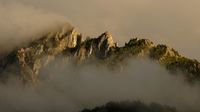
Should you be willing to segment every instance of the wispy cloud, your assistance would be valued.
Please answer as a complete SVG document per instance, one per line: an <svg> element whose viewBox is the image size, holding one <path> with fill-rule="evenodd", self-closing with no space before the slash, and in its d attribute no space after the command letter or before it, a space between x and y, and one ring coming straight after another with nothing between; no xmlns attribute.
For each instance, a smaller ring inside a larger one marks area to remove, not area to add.
<svg viewBox="0 0 200 112"><path fill-rule="evenodd" d="M40 38L41 34L47 33L54 30L58 28L62 25L67 22L66 18L63 16L58 15L54 13L49 12L33 6L15 2L11 3L5 3L0 1L0 50L1 52L8 51L6 50L11 50L16 47L19 46L23 45L28 41L35 38Z"/></svg>

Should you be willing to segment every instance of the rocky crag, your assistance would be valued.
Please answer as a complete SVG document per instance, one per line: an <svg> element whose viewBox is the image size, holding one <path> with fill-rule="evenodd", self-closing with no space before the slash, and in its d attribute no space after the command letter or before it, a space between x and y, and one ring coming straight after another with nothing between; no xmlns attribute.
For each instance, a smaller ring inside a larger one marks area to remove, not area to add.
<svg viewBox="0 0 200 112"><path fill-rule="evenodd" d="M135 58L139 57L142 58L149 58L160 64L164 67L171 72L175 74L178 72L184 72L186 80L190 81L199 80L200 78L200 64L197 60L191 59L185 57L180 55L176 50L165 45L156 45L148 39L143 39L133 38L123 46L119 47L114 41L114 39L110 33L106 32L102 34L96 38L83 37L82 34L77 31L73 28L69 30L65 30L65 28L60 29L62 30L45 35L38 39L32 41L26 46L21 47L17 48L7 55L0 59L0 68L1 74L0 78L3 82L10 77L10 73L11 71L21 80L25 83L30 83L37 84L40 80L39 76L41 67L45 66L56 58L56 57L61 56L66 58L70 58L72 60L77 64L84 63L88 60L92 60L94 59L100 62L109 66L116 66L128 58L134 57ZM9 70L9 74L5 72Z"/></svg>

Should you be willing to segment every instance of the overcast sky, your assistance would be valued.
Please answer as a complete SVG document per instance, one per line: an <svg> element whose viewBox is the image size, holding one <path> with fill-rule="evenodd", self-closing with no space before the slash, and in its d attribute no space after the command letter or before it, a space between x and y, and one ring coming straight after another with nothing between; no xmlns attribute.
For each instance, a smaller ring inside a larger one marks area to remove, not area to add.
<svg viewBox="0 0 200 112"><path fill-rule="evenodd" d="M37 10L44 11L44 12L53 13L66 18L71 24L77 27L80 31L86 35L89 35L93 37L96 36L105 31L110 31L113 35L116 41L118 41L120 45L131 38L135 36L142 38L148 38L152 40L156 43L166 44L177 49L180 53L189 57L194 58L200 60L200 55L199 51L200 45L200 1L198 0L146 0L0 0L1 7L19 4L24 7L31 7L35 9L36 15ZM1 20L4 15L1 15ZM26 15L21 17L26 18ZM32 12L28 13L31 15ZM37 23L37 21L34 22Z"/></svg>

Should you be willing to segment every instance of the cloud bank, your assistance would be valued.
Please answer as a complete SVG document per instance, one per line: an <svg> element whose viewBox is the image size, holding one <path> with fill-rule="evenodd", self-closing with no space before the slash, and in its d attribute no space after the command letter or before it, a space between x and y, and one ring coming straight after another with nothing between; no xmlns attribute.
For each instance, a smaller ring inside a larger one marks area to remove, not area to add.
<svg viewBox="0 0 200 112"><path fill-rule="evenodd" d="M12 80L10 84L4 86L0 86L1 93L0 94L0 105L1 111L7 112L20 111L26 111L30 112L39 111L44 112L57 111L66 112L64 111L75 112L79 111L85 108L92 108L96 106L102 105L110 101L127 101L138 100L143 101L147 103L154 102L166 105L175 106L179 112L196 112L200 110L199 105L200 101L199 92L200 94L199 85L195 85L191 86L183 81L183 78L170 74L163 68L159 65L155 64L148 60L130 60L126 67L124 67L123 71L112 71L105 67L93 65L75 66L69 62L68 64L63 64L61 60L57 60L47 67L43 68L43 69L40 75L49 75L49 80L45 80L40 83L38 87L34 88L25 88L16 83Z"/></svg>

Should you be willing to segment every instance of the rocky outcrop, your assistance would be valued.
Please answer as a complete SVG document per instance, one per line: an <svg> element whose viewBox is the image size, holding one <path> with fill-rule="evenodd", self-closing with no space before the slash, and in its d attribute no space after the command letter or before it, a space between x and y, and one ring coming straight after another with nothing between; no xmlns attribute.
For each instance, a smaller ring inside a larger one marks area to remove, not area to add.
<svg viewBox="0 0 200 112"><path fill-rule="evenodd" d="M41 68L47 65L52 61L59 56L69 58L73 60L77 63L84 63L85 61L93 59L98 60L103 60L108 65L116 66L126 59L132 57L138 57L142 58L147 57L152 59L159 63L165 67L170 71L176 71L180 70L189 75L189 79L200 79L200 63L197 61L182 57L178 52L171 48L165 45L154 45L153 42L147 39L142 39L134 38L124 45L126 46L119 47L114 41L112 35L108 32L103 33L99 37L95 38L86 38L85 40L81 33L73 28L69 30L65 27L64 27L57 32L52 32L38 39L31 42L27 46L20 48L15 49L15 50L6 56L2 57L0 61L0 71L4 71L7 70L17 72L18 76L22 79L23 82L27 83L32 83L37 84L40 80L39 76ZM12 65L16 66L14 70L8 68ZM9 76L5 75L1 75L2 79Z"/></svg>
<svg viewBox="0 0 200 112"><path fill-rule="evenodd" d="M50 33L37 40L35 40L25 47L16 49L7 56L1 60L0 68L2 69L6 69L7 68L11 65L13 64L17 65L16 68L17 70L18 68L20 72L19 73L23 81L26 82L37 83L39 78L38 77L39 72L41 67L47 64L55 57L63 52L64 50L74 48L79 44L82 43L77 41L81 41L81 34L76 31L75 29L71 29L70 31L66 30L64 26L60 31L56 32Z"/></svg>
<svg viewBox="0 0 200 112"><path fill-rule="evenodd" d="M111 47L115 47L115 45L112 35L108 32L103 33L100 37L99 37L96 39L98 48L99 51L103 53L102 54L106 55L108 51L109 51Z"/></svg>
<svg viewBox="0 0 200 112"><path fill-rule="evenodd" d="M114 42L113 39L112 35L108 32L106 32L104 33L98 37L96 38L88 38L84 41L82 43L77 49L75 53L75 56L79 62L83 61L89 58L92 58L103 59L108 57L108 52L109 52L111 48L115 48L116 47Z"/></svg>
<svg viewBox="0 0 200 112"><path fill-rule="evenodd" d="M150 57L154 59L161 61L160 62L164 60L169 57L177 57L177 58L182 56L180 55L179 54L179 53L172 48L169 48L169 47L165 45L159 45L161 44L158 45L154 47L150 50Z"/></svg>
<svg viewBox="0 0 200 112"><path fill-rule="evenodd" d="M17 74L20 74L20 78L25 82L37 83L39 80L39 76L40 68L47 65L52 61L59 55L70 56L74 58L77 62L81 62L91 57L102 58L106 58L107 54L111 47L114 47L114 42L112 36L107 32L103 33L102 35L97 38L89 39L89 38L84 41L82 36L79 32L74 29L68 30L64 27L61 30L56 32L50 33L37 40L32 41L28 46L16 49L7 56L4 57L0 62L0 70L2 71L6 69L10 66L14 64L16 65L16 69L19 70Z"/></svg>

